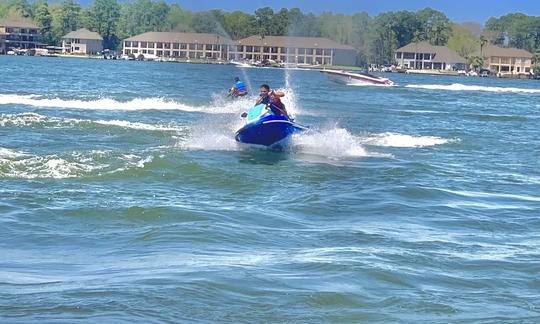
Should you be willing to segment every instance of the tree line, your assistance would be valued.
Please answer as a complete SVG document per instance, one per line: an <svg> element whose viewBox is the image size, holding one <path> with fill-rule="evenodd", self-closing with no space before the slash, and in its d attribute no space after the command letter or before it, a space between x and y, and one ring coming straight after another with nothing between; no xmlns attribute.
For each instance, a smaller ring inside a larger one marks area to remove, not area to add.
<svg viewBox="0 0 540 324"><path fill-rule="evenodd" d="M73 30L84 27L98 33L104 38L104 48L118 49L122 39L149 31L167 31L217 33L235 40L253 35L325 37L340 43L353 46L357 50L359 66L369 63L390 64L394 62L393 54L396 49L411 42L426 41L434 45L446 45L471 61L479 61L477 51L488 43L525 49L534 53L540 49L540 18L518 13L509 14L498 18L492 16L483 27L477 23L454 24L443 12L428 8L416 12L408 11L385 12L373 17L364 12L349 15L324 12L319 15L304 13L298 8L274 10L269 7L259 8L252 14L239 11L227 12L220 10L193 12L186 10L175 4L168 4L164 1L136 0L120 3L116 0L94 0L89 6L83 7L73 0L50 3L46 0L37 0L31 3L26 0L0 0L0 17L20 16L31 19L41 28L42 38L45 43L60 45L62 36Z"/></svg>

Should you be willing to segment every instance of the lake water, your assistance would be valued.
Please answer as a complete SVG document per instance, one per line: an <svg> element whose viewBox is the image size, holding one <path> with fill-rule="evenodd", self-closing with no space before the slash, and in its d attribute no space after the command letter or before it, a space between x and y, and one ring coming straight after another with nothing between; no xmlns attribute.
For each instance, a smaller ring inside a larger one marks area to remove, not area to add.
<svg viewBox="0 0 540 324"><path fill-rule="evenodd" d="M378 322L495 322L508 320L540 322L540 81L385 74L397 83L391 87L337 85L317 71L239 68L232 66L0 56L0 320L11 323L20 321L209 322L253 323ZM287 152L272 152L238 146L233 135L243 122L239 115L253 103L253 97L232 101L224 98L236 75L247 81L253 96L262 82L286 91L285 103L298 122L312 127L309 132L295 136Z"/></svg>

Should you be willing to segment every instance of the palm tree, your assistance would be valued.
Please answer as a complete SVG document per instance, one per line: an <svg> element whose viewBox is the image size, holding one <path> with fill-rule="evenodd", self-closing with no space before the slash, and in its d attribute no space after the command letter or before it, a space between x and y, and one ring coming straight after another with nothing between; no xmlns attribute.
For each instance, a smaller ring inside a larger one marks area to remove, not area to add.
<svg viewBox="0 0 540 324"><path fill-rule="evenodd" d="M532 65L535 67L537 67L540 63L540 50L536 52L535 52L532 57L531 60Z"/></svg>
<svg viewBox="0 0 540 324"><path fill-rule="evenodd" d="M474 70L478 70L483 66L484 62L484 58L480 56L473 56L469 58L470 66L472 66Z"/></svg>
<svg viewBox="0 0 540 324"><path fill-rule="evenodd" d="M488 39L484 36L486 35L481 35L480 38L480 56L483 57L483 49L486 44L488 44Z"/></svg>
<svg viewBox="0 0 540 324"><path fill-rule="evenodd" d="M535 76L538 75L540 75L539 72L538 66L540 65L540 50L537 50L533 55L531 59L532 66L534 67L534 72Z"/></svg>

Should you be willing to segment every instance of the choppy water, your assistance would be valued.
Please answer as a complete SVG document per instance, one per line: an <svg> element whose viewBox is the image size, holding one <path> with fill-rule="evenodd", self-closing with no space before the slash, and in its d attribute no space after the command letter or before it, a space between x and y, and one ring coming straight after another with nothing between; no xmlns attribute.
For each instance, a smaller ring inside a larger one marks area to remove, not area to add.
<svg viewBox="0 0 540 324"><path fill-rule="evenodd" d="M540 321L540 83L535 81L403 75L392 74L396 87L347 86L331 83L319 72L239 68L227 66L0 56L0 320L7 322L34 320L156 322L387 322ZM236 145L232 134L243 124L239 114L251 104L251 98L234 102L222 98L237 74L253 86L268 83L287 92L286 103L299 122L313 126L310 132L294 137L291 151L279 153L247 149Z"/></svg>

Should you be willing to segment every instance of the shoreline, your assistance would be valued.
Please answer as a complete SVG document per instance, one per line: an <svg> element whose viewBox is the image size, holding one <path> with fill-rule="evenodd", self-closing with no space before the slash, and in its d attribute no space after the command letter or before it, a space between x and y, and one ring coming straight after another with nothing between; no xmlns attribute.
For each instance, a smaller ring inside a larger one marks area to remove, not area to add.
<svg viewBox="0 0 540 324"><path fill-rule="evenodd" d="M374 71L368 71L364 68L356 66L319 66L306 66L288 67L289 69L298 70L310 70L317 71L322 70L345 71L365 71L371 73L376 72L382 74L394 74L398 73L403 74L444 76L459 77L478 78L481 76L469 76L456 72L458 71L434 70L409 70L388 72ZM180 63L189 64L231 65L236 66L240 68L277 69L287 69L287 67L267 66L263 67L259 66L241 66L225 61L198 59L160 59L156 60L151 60L139 61L140 62ZM88 55L66 54L38 55L11 55L3 54L2 56L10 56L40 57L57 58L80 59L87 59L113 61L137 61L139 60L112 59L104 57L100 55ZM493 79L529 80L540 80L523 74L517 74L507 73L509 74L496 75L492 75L484 78Z"/></svg>

